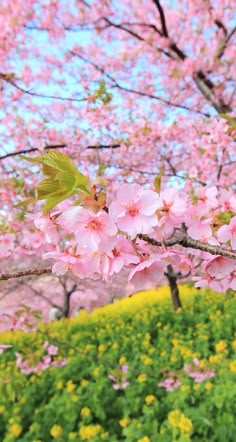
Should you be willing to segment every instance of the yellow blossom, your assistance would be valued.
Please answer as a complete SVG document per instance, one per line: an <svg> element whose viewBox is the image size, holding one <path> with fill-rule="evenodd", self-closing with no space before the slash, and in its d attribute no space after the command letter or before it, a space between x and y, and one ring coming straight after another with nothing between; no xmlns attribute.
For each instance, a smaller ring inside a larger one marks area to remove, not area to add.
<svg viewBox="0 0 236 442"><path fill-rule="evenodd" d="M5 410L5 406L1 405L0 408L0 414L3 414Z"/></svg>
<svg viewBox="0 0 236 442"><path fill-rule="evenodd" d="M90 416L91 412L89 408L87 407L83 407L81 410L80 414L82 415L80 416L86 417Z"/></svg>
<svg viewBox="0 0 236 442"><path fill-rule="evenodd" d="M190 386L186 385L182 385L180 388L181 391L185 392L189 392L190 390Z"/></svg>
<svg viewBox="0 0 236 442"><path fill-rule="evenodd" d="M69 440L76 440L77 438L77 433L73 432L70 432L68 436Z"/></svg>
<svg viewBox="0 0 236 442"><path fill-rule="evenodd" d="M50 434L53 438L57 438L62 434L63 430L61 426L56 424L50 429Z"/></svg>
<svg viewBox="0 0 236 442"><path fill-rule="evenodd" d="M62 381L58 381L56 384L56 388L58 389L62 389L63 385L63 382Z"/></svg>
<svg viewBox="0 0 236 442"><path fill-rule="evenodd" d="M231 372L236 374L236 360L235 360L231 362L229 366Z"/></svg>
<svg viewBox="0 0 236 442"><path fill-rule="evenodd" d="M89 383L87 380L83 379L82 379L80 383L80 384L82 387L86 387Z"/></svg>
<svg viewBox="0 0 236 442"><path fill-rule="evenodd" d="M235 339L232 343L233 350L234 348L236 351L236 341Z"/></svg>
<svg viewBox="0 0 236 442"><path fill-rule="evenodd" d="M127 360L126 361L126 357L121 357L119 360L119 364L121 365L126 364Z"/></svg>
<svg viewBox="0 0 236 442"><path fill-rule="evenodd" d="M98 347L98 349L99 353L103 353L104 352L106 348L104 344L100 344Z"/></svg>
<svg viewBox="0 0 236 442"><path fill-rule="evenodd" d="M193 427L192 425L192 421L189 419L183 414L181 414L181 418L179 423L178 426L181 432L184 433L189 433L191 432Z"/></svg>
<svg viewBox="0 0 236 442"><path fill-rule="evenodd" d="M220 353L226 350L227 348L227 343L223 341L219 341L215 346L216 352L219 353Z"/></svg>
<svg viewBox="0 0 236 442"><path fill-rule="evenodd" d="M213 385L211 382L206 382L205 385L205 389L208 391L212 389Z"/></svg>
<svg viewBox="0 0 236 442"><path fill-rule="evenodd" d="M217 354L219 355L211 355L209 358L209 362L213 364L215 364L221 362L223 359L223 355L221 354Z"/></svg>
<svg viewBox="0 0 236 442"><path fill-rule="evenodd" d="M171 426L175 428L179 428L181 432L186 434L191 432L193 427L192 425L192 421L188 418L179 410L172 410L168 415L168 421Z"/></svg>
<svg viewBox="0 0 236 442"><path fill-rule="evenodd" d="M168 420L169 424L173 427L178 427L178 424L180 420L181 414L180 410L176 409L178 410L175 410L171 411L168 415Z"/></svg>
<svg viewBox="0 0 236 442"><path fill-rule="evenodd" d="M149 405L156 399L154 395L148 395L147 397L146 395L145 401L147 405Z"/></svg>
<svg viewBox="0 0 236 442"><path fill-rule="evenodd" d="M100 369L101 368L97 367L93 370L93 375L96 377L98 377L100 373Z"/></svg>
<svg viewBox="0 0 236 442"><path fill-rule="evenodd" d="M144 383L147 379L147 378L146 374L140 374L137 379L138 379L139 384L140 383Z"/></svg>
<svg viewBox="0 0 236 442"><path fill-rule="evenodd" d="M102 428L100 425L89 425L85 426L82 426L79 431L79 434L82 440L82 441L86 440L90 441L90 439L97 435L97 434L101 432Z"/></svg>
<svg viewBox="0 0 236 442"><path fill-rule="evenodd" d="M145 366L146 365L152 365L153 361L151 358L145 355L141 355L140 359L141 359Z"/></svg>
<svg viewBox="0 0 236 442"><path fill-rule="evenodd" d="M66 389L68 393L69 391L69 393L75 390L76 386L71 380L69 380L66 385Z"/></svg>
<svg viewBox="0 0 236 442"><path fill-rule="evenodd" d="M119 423L121 427L125 427L129 424L130 420L128 417L125 417L119 421Z"/></svg>
<svg viewBox="0 0 236 442"><path fill-rule="evenodd" d="M15 438L19 437L22 431L22 426L20 425L21 424L15 423L12 425L11 426L9 430L10 434L14 436Z"/></svg>
<svg viewBox="0 0 236 442"><path fill-rule="evenodd" d="M150 438L148 436L144 436L144 437L138 439L138 442L150 442Z"/></svg>

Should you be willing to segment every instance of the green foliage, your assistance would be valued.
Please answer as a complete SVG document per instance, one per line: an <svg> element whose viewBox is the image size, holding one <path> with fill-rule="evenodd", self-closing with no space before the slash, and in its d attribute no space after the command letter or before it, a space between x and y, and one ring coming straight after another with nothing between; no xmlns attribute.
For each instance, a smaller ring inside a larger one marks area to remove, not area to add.
<svg viewBox="0 0 236 442"><path fill-rule="evenodd" d="M12 343L13 349L4 352L0 357L1 390L0 395L0 441L5 442L48 442L55 440L63 442L72 440L98 442L105 440L109 442L184 442L195 441L234 442L236 432L235 411L236 389L236 340L235 317L236 313L235 294L218 295L203 291L199 294L196 289L183 286L180 291L185 308L174 313L171 306L167 288L140 294L97 310L90 314L83 312L80 317L40 326L40 333L7 333L0 335L0 342ZM52 368L27 376L22 374L15 365L14 352L18 351L34 359L42 350L42 343L46 340L59 346L61 355L67 358L67 365L60 368ZM191 379L183 369L185 363L192 363L194 357L199 358L201 366L215 371L215 377L198 384ZM118 376L120 367L126 363L130 369L125 375L130 385L125 390L113 390L110 375ZM157 384L171 374L176 374L182 385L173 392L167 392Z"/></svg>
<svg viewBox="0 0 236 442"><path fill-rule="evenodd" d="M95 102L98 100L99 101L106 105L107 104L112 100L112 94L108 92L106 88L106 84L104 80L101 80L99 86L99 87L94 93L91 98L92 101Z"/></svg>
<svg viewBox="0 0 236 442"><path fill-rule="evenodd" d="M44 178L37 186L35 190L36 192L36 197L30 198L18 204L17 207L32 203L38 200L45 200L44 215L60 202L69 197L80 192L87 194L90 194L90 190L88 186L88 177L79 172L73 161L65 154L61 152L51 150L51 151L36 157L30 158L20 155L20 157L30 162L41 165Z"/></svg>
<svg viewBox="0 0 236 442"><path fill-rule="evenodd" d="M234 130L236 130L236 122L235 118L232 117L227 114L220 114L220 116L226 120L227 120L228 123L230 127Z"/></svg>

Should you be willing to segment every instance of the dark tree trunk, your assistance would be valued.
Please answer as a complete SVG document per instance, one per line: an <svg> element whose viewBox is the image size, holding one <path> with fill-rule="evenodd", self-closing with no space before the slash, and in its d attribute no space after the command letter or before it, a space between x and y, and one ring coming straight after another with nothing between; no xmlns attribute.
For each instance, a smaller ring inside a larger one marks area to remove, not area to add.
<svg viewBox="0 0 236 442"><path fill-rule="evenodd" d="M62 307L63 316L67 318L69 317L70 309L70 298L74 291L76 290L77 286L75 283L69 292L66 288L66 284L64 287L63 300L63 309Z"/></svg>
<svg viewBox="0 0 236 442"><path fill-rule="evenodd" d="M171 296L173 306L174 310L177 310L178 308L182 308L182 304L180 299L178 286L177 283L178 274L175 273L172 266L169 264L167 267L167 271L165 274L168 280Z"/></svg>
<svg viewBox="0 0 236 442"><path fill-rule="evenodd" d="M70 294L66 292L65 292L63 296L63 307L62 312L63 310L63 316L67 318L68 316L69 318L70 302Z"/></svg>

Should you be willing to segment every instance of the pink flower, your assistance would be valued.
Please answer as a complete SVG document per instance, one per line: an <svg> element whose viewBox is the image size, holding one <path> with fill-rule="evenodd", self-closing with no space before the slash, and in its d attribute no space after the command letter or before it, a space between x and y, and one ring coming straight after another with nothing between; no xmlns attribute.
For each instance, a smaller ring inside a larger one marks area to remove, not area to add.
<svg viewBox="0 0 236 442"><path fill-rule="evenodd" d="M163 262L157 257L142 262L132 269L129 275L128 280L130 282L134 285L135 289L138 290L149 288L154 286L160 282L164 275L164 270L167 264Z"/></svg>
<svg viewBox="0 0 236 442"><path fill-rule="evenodd" d="M198 217L193 217L192 220L187 221L187 225L189 226L187 231L188 235L197 240L203 240L201 241L208 240L212 235L212 231L210 225L211 219L207 219L203 220L196 218Z"/></svg>
<svg viewBox="0 0 236 442"><path fill-rule="evenodd" d="M228 290L226 289L231 289L235 291L236 291L236 269L235 271L230 274L230 275L223 279L224 291Z"/></svg>
<svg viewBox="0 0 236 442"><path fill-rule="evenodd" d="M50 216L44 217L42 216L35 219L34 218L34 223L36 227L40 230L44 232L45 236L45 239L47 243L56 243L59 241L59 237L57 229L55 226L55 225L49 217Z"/></svg>
<svg viewBox="0 0 236 442"><path fill-rule="evenodd" d="M163 224L167 223L168 225L175 226L181 224L184 220L187 211L186 204L185 200L180 198L177 191L174 189L167 189L161 192L159 201L158 208L163 214L161 221Z"/></svg>
<svg viewBox="0 0 236 442"><path fill-rule="evenodd" d="M192 279L197 282L195 282L195 287L198 288L204 287L208 287L217 292L221 293L225 292L225 288L224 285L222 281L217 281L213 276L212 278L209 274L205 276L207 277L193 277Z"/></svg>
<svg viewBox="0 0 236 442"><path fill-rule="evenodd" d="M230 240L231 242L231 246L233 250L236 250L236 216L234 216L231 220L229 224L230 225L224 225L218 229L217 236L219 240L219 241L224 243Z"/></svg>
<svg viewBox="0 0 236 442"><path fill-rule="evenodd" d="M8 257L14 249L15 245L14 246L15 235L14 235L10 233L5 233L7 234L1 234L0 239L0 257Z"/></svg>
<svg viewBox="0 0 236 442"><path fill-rule="evenodd" d="M165 388L168 392L171 392L178 388L181 384L179 380L169 377L170 378L166 378L165 380L158 383L158 386L161 387Z"/></svg>
<svg viewBox="0 0 236 442"><path fill-rule="evenodd" d="M120 377L119 376L117 377L113 375L108 375L108 377L111 381L112 379L113 384L112 386L114 390L120 390L124 389L128 387L129 383L125 377L124 376Z"/></svg>
<svg viewBox="0 0 236 442"><path fill-rule="evenodd" d="M235 213L236 211L236 199L235 195L231 193L231 192L224 189L221 190L221 195L219 203L221 208L222 213L223 212L228 211Z"/></svg>
<svg viewBox="0 0 236 442"><path fill-rule="evenodd" d="M206 264L205 269L206 273L207 273L212 277L222 278L226 276L234 270L236 265L234 261L229 259L222 256L218 256L214 257Z"/></svg>
<svg viewBox="0 0 236 442"><path fill-rule="evenodd" d="M193 363L194 363L194 367L193 367L189 364L185 364L184 367L184 371L188 373L191 378L193 378L195 383L199 383L203 382L208 379L212 378L215 376L215 372L214 372L209 369L204 370L200 368L200 361L196 358L194 358Z"/></svg>
<svg viewBox="0 0 236 442"><path fill-rule="evenodd" d="M146 190L138 184L124 184L117 193L116 201L112 202L109 208L110 217L117 223L119 229L128 233L131 237L135 237L137 234L144 233L151 233L153 227L159 223L155 213L159 205L158 201L159 197L153 190Z"/></svg>
<svg viewBox="0 0 236 442"><path fill-rule="evenodd" d="M79 206L75 206L65 210L58 218L58 223L64 228L66 232L74 233L76 239L81 247L94 251L98 250L107 251L111 250L114 247L116 239L117 228L116 226L108 214L104 211L96 213Z"/></svg>
<svg viewBox="0 0 236 442"><path fill-rule="evenodd" d="M47 340L43 345L43 348L47 350L48 354L48 355L53 356L57 355L58 351L58 347L53 345L50 345Z"/></svg>
<svg viewBox="0 0 236 442"><path fill-rule="evenodd" d="M92 253L87 249L81 249L77 252L76 248L72 247L64 252L48 252L43 255L43 259L53 259L57 261L52 268L52 272L59 276L64 274L69 270L75 275L82 279L89 277L95 273L99 271L99 257L96 253Z"/></svg>
<svg viewBox="0 0 236 442"><path fill-rule="evenodd" d="M128 266L131 264L136 264L140 261L138 257L135 253L134 247L132 245L129 240L122 236L118 236L116 244L112 252L102 254L100 260L100 265L101 273L105 278L114 274L115 273L119 273L123 267Z"/></svg>
<svg viewBox="0 0 236 442"><path fill-rule="evenodd" d="M198 207L200 206L207 211L208 209L217 208L218 204L217 196L218 192L216 185L211 187L205 188L198 192L197 192L199 200Z"/></svg>

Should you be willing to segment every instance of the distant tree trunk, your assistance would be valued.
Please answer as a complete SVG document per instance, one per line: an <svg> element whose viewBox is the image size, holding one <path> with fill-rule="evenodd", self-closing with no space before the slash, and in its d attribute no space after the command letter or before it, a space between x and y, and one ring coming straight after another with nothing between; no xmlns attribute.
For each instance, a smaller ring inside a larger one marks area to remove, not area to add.
<svg viewBox="0 0 236 442"><path fill-rule="evenodd" d="M173 306L174 310L177 310L178 308L182 308L182 304L180 299L178 286L177 283L178 274L174 272L173 267L169 264L167 267L167 271L165 274L167 278L169 285L171 296Z"/></svg>
<svg viewBox="0 0 236 442"><path fill-rule="evenodd" d="M73 293L76 289L77 288L77 284L74 284L70 291L66 289L66 284L64 285L63 302L63 309L62 307L63 316L67 318L69 317L70 307L70 298Z"/></svg>

